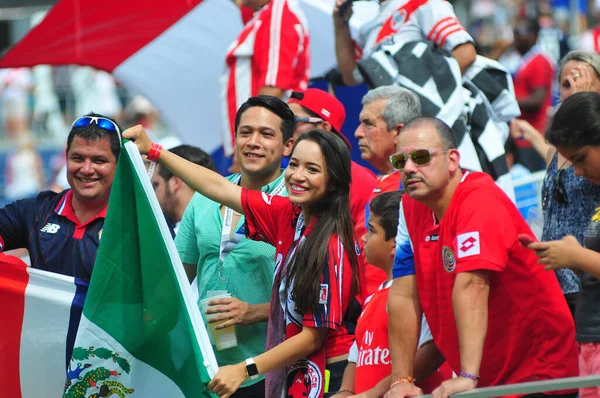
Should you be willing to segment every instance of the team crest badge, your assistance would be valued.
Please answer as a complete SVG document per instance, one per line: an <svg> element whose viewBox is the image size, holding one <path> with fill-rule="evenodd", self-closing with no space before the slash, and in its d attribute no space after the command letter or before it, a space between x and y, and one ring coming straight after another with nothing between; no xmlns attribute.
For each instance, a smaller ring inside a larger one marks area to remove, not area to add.
<svg viewBox="0 0 600 398"><path fill-rule="evenodd" d="M442 253L443 260L444 264L444 268L445 268L447 272L452 272L455 270L456 264L455 256L452 250L447 246L443 246Z"/></svg>
<svg viewBox="0 0 600 398"><path fill-rule="evenodd" d="M287 392L286 397L289 398L319 398L323 384L323 378L321 372L316 364L309 360L300 360L288 367L286 381Z"/></svg>
<svg viewBox="0 0 600 398"><path fill-rule="evenodd" d="M394 31L399 31L402 26L406 21L407 17L407 11L403 9L399 9L401 10L397 10L392 14L391 21L391 26Z"/></svg>
<svg viewBox="0 0 600 398"><path fill-rule="evenodd" d="M87 349L80 347L75 347L67 371L67 376L64 398L95 397L108 397L114 395L124 398L128 397L134 393L134 389L127 388L120 382L116 378L124 372L128 374L131 369L128 361L109 349L101 347L96 348L92 346Z"/></svg>

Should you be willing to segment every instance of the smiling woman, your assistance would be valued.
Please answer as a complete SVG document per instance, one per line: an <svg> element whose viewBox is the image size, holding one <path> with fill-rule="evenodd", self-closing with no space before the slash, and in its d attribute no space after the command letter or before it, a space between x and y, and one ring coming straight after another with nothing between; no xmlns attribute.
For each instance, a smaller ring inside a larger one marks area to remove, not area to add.
<svg viewBox="0 0 600 398"><path fill-rule="evenodd" d="M260 374L267 374L266 397L279 397L283 389L289 392L301 386L306 396L324 397L326 353L336 356L347 354L353 339L344 322L347 310L352 300L359 292L359 271L349 207L350 171L350 159L349 148L339 136L322 130L312 130L301 136L293 148L290 165L285 174L286 186L290 194L289 198L282 197L240 187L214 172L186 161L152 143L140 125L123 132L123 136L133 140L143 154L150 152L165 167L193 188L205 196L245 215L247 237L266 242L276 247L275 278L271 299L266 353L231 366L223 366L209 385L213 393L226 398L235 392L243 382ZM240 122L237 136L247 140L240 146L244 167L262 159L263 153L252 146L253 140L269 140L269 130L260 131ZM279 137L277 145L284 145Z"/></svg>

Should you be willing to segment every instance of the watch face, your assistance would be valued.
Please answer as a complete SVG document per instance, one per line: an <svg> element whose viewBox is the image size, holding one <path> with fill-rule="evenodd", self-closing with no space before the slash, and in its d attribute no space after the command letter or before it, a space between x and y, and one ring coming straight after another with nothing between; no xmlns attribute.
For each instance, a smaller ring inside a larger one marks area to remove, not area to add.
<svg viewBox="0 0 600 398"><path fill-rule="evenodd" d="M258 370L256 364L252 363L251 364L247 364L246 367L248 374L250 377L259 375L258 374Z"/></svg>

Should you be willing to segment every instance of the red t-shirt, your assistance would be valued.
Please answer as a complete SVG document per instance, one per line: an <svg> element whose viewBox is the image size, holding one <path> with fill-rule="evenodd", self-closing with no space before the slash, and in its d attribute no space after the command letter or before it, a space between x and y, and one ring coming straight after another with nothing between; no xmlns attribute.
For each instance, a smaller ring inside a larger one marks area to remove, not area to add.
<svg viewBox="0 0 600 398"><path fill-rule="evenodd" d="M285 294L285 277L279 286L273 286L279 293L284 310L286 326L286 339L300 333L303 327L326 328L330 329L322 347L305 358L287 367L287 386L289 395L297 394L299 388L310 397L323 397L326 358L348 353L355 336L349 334L344 323L344 316L351 300L352 269L347 252L338 236L334 234L330 239L326 260L321 277L320 287L319 311L315 313L302 313L296 309L290 290ZM275 281L285 263L285 259L291 256L290 250L295 250L302 241L309 233L316 220L314 220L304 229L300 208L292 204L288 198L270 195L262 192L243 189L241 198L246 218L247 234L252 239L264 241L276 247Z"/></svg>
<svg viewBox="0 0 600 398"><path fill-rule="evenodd" d="M542 88L548 89L542 107L538 112L527 112L522 110L521 118L527 121L539 131L544 134L547 126L548 112L552 104L552 88L556 73L553 61L541 52L535 48L524 56L514 78L514 85L515 95L518 100L528 97L535 89ZM517 144L522 147L531 146L527 141L519 140Z"/></svg>
<svg viewBox="0 0 600 398"><path fill-rule="evenodd" d="M377 178L376 183L371 191L369 191L369 196L367 204L363 208L361 223L364 228L364 234L367 230L370 211L370 204L374 197L375 197L381 193L395 191L399 190L401 182L400 171L395 171L394 173ZM363 294L367 297L378 291L379 286L387 279L386 273L380 269L366 262L363 255L363 259L365 268L366 290ZM364 253L361 239L362 235L357 238L359 238L361 253Z"/></svg>
<svg viewBox="0 0 600 398"><path fill-rule="evenodd" d="M520 233L533 234L515 206L487 174L474 172L466 174L455 192L443 218L437 225L430 209L423 204L405 195L401 207L414 253L416 277L420 301L435 342L455 373L460 373L460 352L452 299L452 292L457 273L478 270L490 270L489 316L480 374L480 387L578 376L578 349L575 339L574 323L554 273L538 264L534 251L522 247L517 239Z"/></svg>

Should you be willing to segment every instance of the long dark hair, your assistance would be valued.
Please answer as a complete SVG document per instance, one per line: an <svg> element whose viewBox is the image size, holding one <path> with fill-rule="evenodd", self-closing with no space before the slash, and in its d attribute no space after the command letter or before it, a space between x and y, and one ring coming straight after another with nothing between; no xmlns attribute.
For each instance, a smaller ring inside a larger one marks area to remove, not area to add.
<svg viewBox="0 0 600 398"><path fill-rule="evenodd" d="M351 220L349 196L351 177L351 163L349 150L347 144L336 134L319 129L315 129L302 134L295 143L293 152L301 141L306 140L316 143L321 149L323 155L328 176L326 196L318 203L311 207L311 211L317 219L311 231L291 262L286 275L286 287L293 281L292 294L297 309L304 313L313 312L318 312L321 277L324 269L327 265L328 248L330 239L333 234L337 234L343 244L352 269L352 297L358 292L359 286L358 262L355 250L354 231Z"/></svg>
<svg viewBox="0 0 600 398"><path fill-rule="evenodd" d="M546 138L549 143L555 146L570 148L579 148L585 146L596 146L600 145L600 94L595 92L581 92L572 95L565 99L559 107L553 118L549 129L546 134Z"/></svg>

